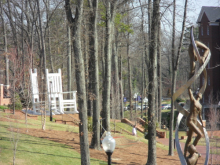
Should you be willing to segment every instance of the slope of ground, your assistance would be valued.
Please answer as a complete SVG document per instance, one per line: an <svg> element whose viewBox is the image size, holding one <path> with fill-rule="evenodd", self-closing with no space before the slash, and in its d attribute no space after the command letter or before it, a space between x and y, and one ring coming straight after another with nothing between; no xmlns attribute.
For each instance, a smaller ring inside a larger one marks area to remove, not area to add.
<svg viewBox="0 0 220 165"><path fill-rule="evenodd" d="M18 165L20 164L24 165L29 164L41 164L43 163L38 161L38 159L33 163L35 157L40 155L44 161L43 165L44 164L71 164L71 162L64 161L63 158L67 157L68 160L73 160L74 164L79 164L79 157L66 155L59 158L59 155L61 155L65 152L71 152L75 155L75 152L80 153L79 139L79 135L76 128L72 126L67 126L63 124L47 123L47 130L43 131L41 128L40 121L36 121L29 119L28 122L32 124L28 126L28 132L24 125L20 127L19 132L23 134L31 135L31 137L37 137L39 145L42 143L46 144L41 146L44 150L44 154L41 153L41 151L29 151L31 148L24 148L20 147L24 141L23 140L18 142L18 154L16 158ZM116 148L112 156L112 162L115 164L134 165L138 165L146 164L148 155L148 146L146 140L140 137L133 137L129 135L117 134L112 134L116 141ZM157 147L157 161L158 165L167 165L171 164L180 165L179 159L177 153L173 156L168 156L168 151ZM99 151L90 148L90 154L92 162L91 164L100 164L96 159L100 160L100 162L107 161L107 156L103 150ZM58 146L63 143L65 145L60 148L63 149L59 151L59 148L54 148L54 155L57 155L55 163L50 161L51 157L51 151L47 153L47 148L50 147ZM16 115L11 115L18 120L15 120L10 119L6 122L11 123L17 122L24 123L24 120L19 120L18 119L19 114L20 116L25 115L17 113ZM0 159L1 161L1 156L8 153L10 151L2 147L1 147ZM198 164L204 164L205 157L201 157ZM28 157L29 161L26 160L23 155L27 153L28 150ZM10 140L5 136L1 141L3 144L5 140ZM5 116L1 117L0 116L0 120L6 120ZM52 141L54 142L48 143L43 142L46 140ZM91 135L89 135L89 140L91 140ZM12 156L7 158L11 160ZM58 129L59 126L63 127ZM0 123L6 123L5 121ZM0 135L3 136L3 132ZM12 155L12 149L10 154ZM67 151L63 150L66 148ZM68 145L69 147L64 147ZM14 116L18 115L17 117ZM3 126L6 127L6 125ZM7 152L4 151L7 150Z"/></svg>

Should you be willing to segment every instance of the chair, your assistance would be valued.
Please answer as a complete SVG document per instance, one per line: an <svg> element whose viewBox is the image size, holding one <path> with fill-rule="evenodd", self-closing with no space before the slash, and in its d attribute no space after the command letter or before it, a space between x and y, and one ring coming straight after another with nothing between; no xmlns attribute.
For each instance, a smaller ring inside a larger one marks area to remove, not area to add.
<svg viewBox="0 0 220 165"><path fill-rule="evenodd" d="M35 68L33 73L31 68L30 70L30 79L31 83L32 99L32 104L34 113L40 113L41 107L42 106L43 106L45 102L41 102L39 98L38 80L37 77L37 68L36 70Z"/></svg>
<svg viewBox="0 0 220 165"><path fill-rule="evenodd" d="M76 91L63 92L62 87L62 80L61 69L58 69L58 73L50 73L49 74L48 69L46 69L47 84L48 96L49 104L51 109L56 113L62 113L60 114L69 113L78 113L76 103ZM70 99L64 99L64 94L72 94ZM67 111L68 110L70 111Z"/></svg>

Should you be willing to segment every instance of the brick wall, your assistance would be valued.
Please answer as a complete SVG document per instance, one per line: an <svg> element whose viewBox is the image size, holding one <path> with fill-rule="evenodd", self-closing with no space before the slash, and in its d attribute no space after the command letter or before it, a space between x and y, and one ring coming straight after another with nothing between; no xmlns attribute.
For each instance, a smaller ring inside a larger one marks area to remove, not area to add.
<svg viewBox="0 0 220 165"><path fill-rule="evenodd" d="M5 98L4 95L4 85L2 84L0 84L0 105L7 105L11 104L11 102L10 98Z"/></svg>
<svg viewBox="0 0 220 165"><path fill-rule="evenodd" d="M207 17L205 13L204 13L202 18L201 21L199 29L199 40L203 43L210 48L211 54L211 58L209 63L207 67L207 79L208 77L207 86L203 96L204 102L205 103L209 103L209 97L211 92L213 92L212 98L213 97L215 98L218 93L220 93L220 80L219 76L220 72L220 67L215 67L215 66L220 64L220 52L217 48L219 45L220 47L220 26L210 26L209 23L210 22ZM201 85L203 80L202 76L201 75L200 82ZM207 30L209 27L209 33L208 35ZM200 54L204 54L203 53L200 49ZM203 36L202 33L202 29L203 31Z"/></svg>

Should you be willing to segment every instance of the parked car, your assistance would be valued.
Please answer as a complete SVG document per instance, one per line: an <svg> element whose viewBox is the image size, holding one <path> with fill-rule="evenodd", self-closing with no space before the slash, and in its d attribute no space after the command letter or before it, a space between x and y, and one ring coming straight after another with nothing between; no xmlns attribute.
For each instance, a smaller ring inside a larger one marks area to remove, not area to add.
<svg viewBox="0 0 220 165"><path fill-rule="evenodd" d="M171 104L162 104L162 110L169 109L171 109Z"/></svg>
<svg viewBox="0 0 220 165"><path fill-rule="evenodd" d="M133 104L133 110L141 110L141 106L139 105L137 105ZM127 109L130 110L130 105L129 106L128 104ZM136 108L135 109L135 107L136 107Z"/></svg>
<svg viewBox="0 0 220 165"><path fill-rule="evenodd" d="M129 110L128 109L125 105L124 110L125 111Z"/></svg>

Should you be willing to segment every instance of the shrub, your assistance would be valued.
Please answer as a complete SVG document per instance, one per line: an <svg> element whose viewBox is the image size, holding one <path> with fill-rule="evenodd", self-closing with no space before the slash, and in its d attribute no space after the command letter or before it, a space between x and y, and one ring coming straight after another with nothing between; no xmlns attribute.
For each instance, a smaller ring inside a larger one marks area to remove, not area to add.
<svg viewBox="0 0 220 165"><path fill-rule="evenodd" d="M185 100L181 98L177 98L176 100L178 103L181 102L185 102Z"/></svg>
<svg viewBox="0 0 220 165"><path fill-rule="evenodd" d="M92 117L88 117L88 131L91 132L94 130L92 129L93 123L92 124L93 118Z"/></svg>
<svg viewBox="0 0 220 165"><path fill-rule="evenodd" d="M22 108L22 104L19 96L16 92L15 96L15 100L14 98L15 104L15 109L17 110L21 110ZM13 98L12 100L12 104L9 105L9 108L12 109L13 109Z"/></svg>
<svg viewBox="0 0 220 165"><path fill-rule="evenodd" d="M143 117L145 121L144 129L145 135L144 134L145 139L148 139L148 117L146 116Z"/></svg>
<svg viewBox="0 0 220 165"><path fill-rule="evenodd" d="M176 123L178 114L179 112L178 111L174 111L174 125L173 129L175 130ZM166 117L167 123L167 128L170 128L170 118L171 112L168 112L167 115L167 119Z"/></svg>

